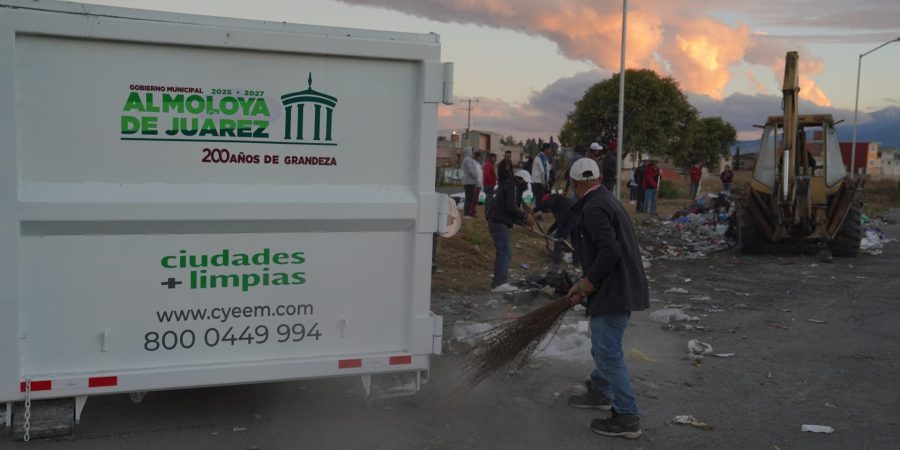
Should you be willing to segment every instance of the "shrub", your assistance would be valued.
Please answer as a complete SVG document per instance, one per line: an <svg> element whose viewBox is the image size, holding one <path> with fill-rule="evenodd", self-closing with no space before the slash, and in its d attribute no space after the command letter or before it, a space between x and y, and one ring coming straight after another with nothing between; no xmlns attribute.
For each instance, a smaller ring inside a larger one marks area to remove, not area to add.
<svg viewBox="0 0 900 450"><path fill-rule="evenodd" d="M683 187L679 186L671 180L667 180L663 179L661 183L659 190L659 198L680 198L687 197L688 193L684 189Z"/></svg>

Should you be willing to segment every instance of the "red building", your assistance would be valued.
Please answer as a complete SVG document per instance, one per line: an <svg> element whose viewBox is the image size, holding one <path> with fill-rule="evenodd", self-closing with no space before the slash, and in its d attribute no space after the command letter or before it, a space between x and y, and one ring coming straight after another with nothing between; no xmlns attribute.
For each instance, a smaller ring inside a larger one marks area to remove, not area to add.
<svg viewBox="0 0 900 450"><path fill-rule="evenodd" d="M855 165L856 172L859 172L867 167L868 162L869 144L868 142L856 142ZM852 147L850 142L841 142L840 145L843 161L847 171L849 172L851 168L851 151Z"/></svg>

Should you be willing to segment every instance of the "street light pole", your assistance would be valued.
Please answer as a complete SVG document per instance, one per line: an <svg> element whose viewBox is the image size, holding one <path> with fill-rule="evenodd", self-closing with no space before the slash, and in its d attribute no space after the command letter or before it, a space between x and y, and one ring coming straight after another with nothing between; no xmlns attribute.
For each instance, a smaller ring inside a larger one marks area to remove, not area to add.
<svg viewBox="0 0 900 450"><path fill-rule="evenodd" d="M858 104L862 58L867 55L891 43L900 41L900 37L886 42L869 51L859 55L858 64L858 68L855 103L851 148L851 173L855 178L855 164L856 144L858 113Z"/></svg>
<svg viewBox="0 0 900 450"><path fill-rule="evenodd" d="M627 0L623 0L622 36L621 41L620 73L619 94L616 159L616 183L613 192L616 198L620 198L621 190L621 183L618 179L622 172L622 159L624 150L623 141L624 115L624 98L625 76L626 33L627 11Z"/></svg>

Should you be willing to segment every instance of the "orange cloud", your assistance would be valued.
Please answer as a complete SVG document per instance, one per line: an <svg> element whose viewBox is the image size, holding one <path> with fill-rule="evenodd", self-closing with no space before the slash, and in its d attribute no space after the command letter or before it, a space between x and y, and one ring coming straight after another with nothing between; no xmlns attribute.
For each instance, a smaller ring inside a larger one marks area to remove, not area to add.
<svg viewBox="0 0 900 450"><path fill-rule="evenodd" d="M746 73L747 78L754 87L759 94L767 94L767 88L764 83L758 80L751 70L748 70Z"/></svg>
<svg viewBox="0 0 900 450"><path fill-rule="evenodd" d="M731 78L730 68L742 60L746 49L752 41L746 26L735 28L704 18L699 18L686 23L664 47L663 54L671 66L673 75L681 82L683 88L691 92L707 95L715 99L721 99L725 88Z"/></svg>
<svg viewBox="0 0 900 450"><path fill-rule="evenodd" d="M741 62L770 65L775 58L784 56L783 44L760 33L753 33L744 25L730 26L706 14L715 2L688 0L634 0L629 6L626 66L632 68L650 68L660 73L672 75L686 91L721 99L732 76L731 69ZM339 0L348 3L382 7L444 22L469 23L513 30L550 39L557 44L562 54L571 59L590 61L603 69L619 72L622 11L622 2L612 0ZM830 104L824 93L808 78L804 78L801 95L819 104ZM807 74L816 74L822 71L806 70Z"/></svg>
<svg viewBox="0 0 900 450"><path fill-rule="evenodd" d="M800 98L809 101L817 106L830 107L832 104L829 98L810 76L821 74L824 70L824 63L821 59L810 57L806 58L801 54L798 62L799 80L800 89L799 94ZM779 85L783 84L784 64L784 56L780 56L771 67L777 76Z"/></svg>

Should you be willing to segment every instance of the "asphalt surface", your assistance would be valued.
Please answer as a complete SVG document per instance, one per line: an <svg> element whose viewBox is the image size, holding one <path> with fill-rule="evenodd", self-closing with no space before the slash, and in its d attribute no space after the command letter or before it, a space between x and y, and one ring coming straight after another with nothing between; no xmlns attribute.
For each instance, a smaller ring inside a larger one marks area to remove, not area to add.
<svg viewBox="0 0 900 450"><path fill-rule="evenodd" d="M141 404L134 404L124 395L91 398L73 437L19 443L0 436L0 447L7 449L294 449L298 448L385 449L491 449L606 448L900 449L900 242L887 245L882 255L823 262L812 256L744 256L728 252L690 261L654 260L650 269L652 310L679 303L705 330L671 330L648 319L649 311L634 314L624 344L642 412L643 436L635 441L597 436L589 430L589 421L604 414L568 408L565 398L582 390L581 382L592 367L588 354L580 361L537 360L517 373L498 375L464 396L457 390L463 358L460 346L449 346L443 356L433 358L431 379L416 396L364 404L358 378L318 380L149 393ZM485 320L510 310L505 299L495 309L486 305L495 295L465 297L435 297L433 309L460 312L444 317L448 329L457 319ZM735 353L731 358L707 357L697 366L687 356L687 341L693 337L711 344L717 353ZM666 422L685 413L712 425L711 431ZM836 430L831 434L801 433L802 424L828 425ZM891 237L900 238L900 225L883 227ZM685 289L687 294L664 292L673 287Z"/></svg>

